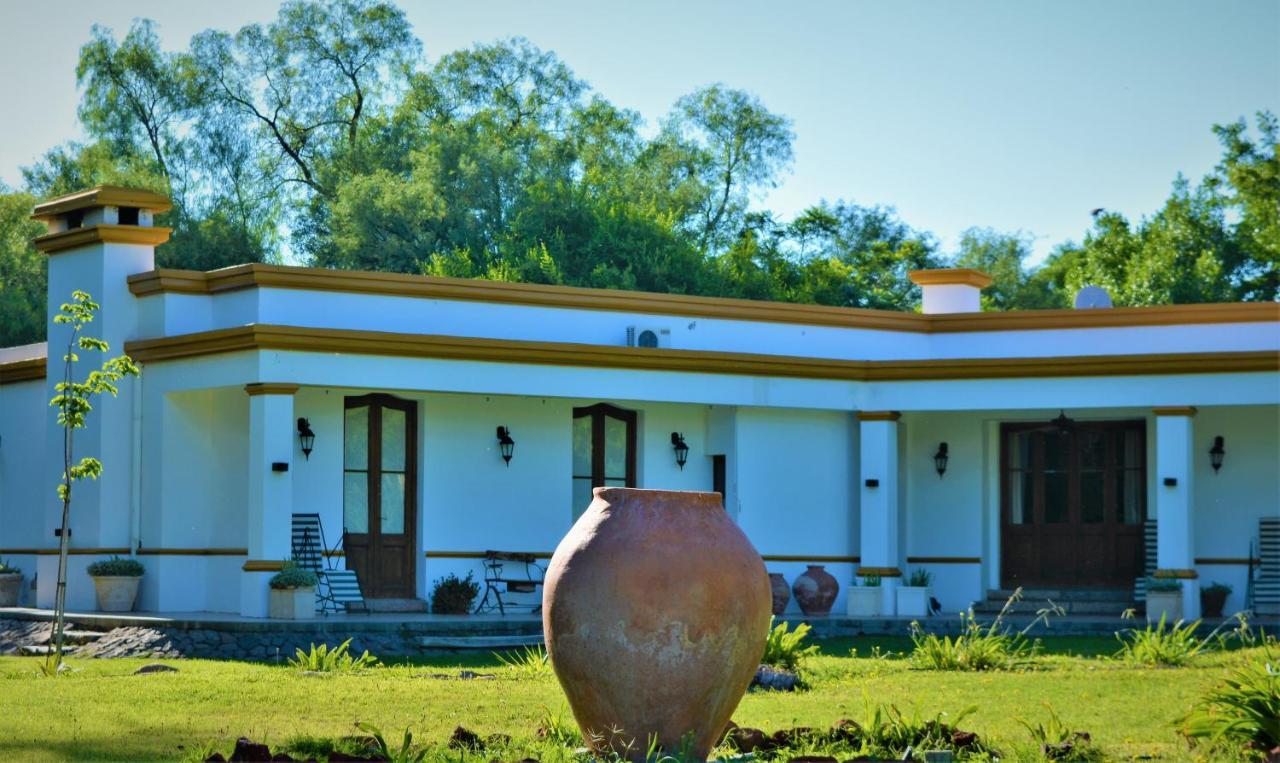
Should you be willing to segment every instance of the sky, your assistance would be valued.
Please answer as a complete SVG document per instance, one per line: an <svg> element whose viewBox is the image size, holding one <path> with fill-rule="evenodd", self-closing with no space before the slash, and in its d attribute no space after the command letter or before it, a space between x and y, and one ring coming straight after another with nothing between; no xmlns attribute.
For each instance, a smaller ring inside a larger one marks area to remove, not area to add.
<svg viewBox="0 0 1280 763"><path fill-rule="evenodd" d="M407 0L401 2L430 63L446 52L516 35L555 52L599 93L617 105L636 110L653 130L678 97L713 81L751 91L771 110L793 119L795 162L777 185L754 202L786 219L821 199L893 206L908 224L934 233L948 252L968 226L1032 235L1037 260L1064 240L1079 240L1090 225L1089 211L1101 206L1135 218L1157 211L1179 171L1196 181L1215 166L1221 152L1210 127L1266 110L1280 113L1280 3L1275 0L1018 2L822 2L541 0L450 2ZM183 50L193 34L210 27L230 30L274 18L279 3L266 0L131 0L63 0L56 4L0 0L0 182L20 186L21 170L55 144L81 137L75 114L79 95L74 72L79 48L96 22L123 34L134 16L156 20L165 47Z"/></svg>

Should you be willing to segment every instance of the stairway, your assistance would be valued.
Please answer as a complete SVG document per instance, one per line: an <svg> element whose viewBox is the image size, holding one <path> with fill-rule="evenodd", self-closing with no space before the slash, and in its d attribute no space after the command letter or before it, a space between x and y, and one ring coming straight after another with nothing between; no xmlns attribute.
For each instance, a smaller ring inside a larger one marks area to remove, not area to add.
<svg viewBox="0 0 1280 763"><path fill-rule="evenodd" d="M1067 615L1097 617L1120 617L1123 612L1136 606L1131 589L1092 589L1074 588L1050 589L1028 588L1022 590L1022 598L1011 606L1009 613L1020 616L1034 616L1041 610L1056 606ZM988 617L997 615L1014 591L1008 590L993 590L988 592L987 598L974 606L973 610L976 615Z"/></svg>
<svg viewBox="0 0 1280 763"><path fill-rule="evenodd" d="M79 647L96 641L106 634L102 632L83 630L69 630L64 630L64 654L70 655L75 653ZM48 635L35 643L22 644L18 646L18 652L23 655L30 656L45 656L53 651L52 634L51 627Z"/></svg>

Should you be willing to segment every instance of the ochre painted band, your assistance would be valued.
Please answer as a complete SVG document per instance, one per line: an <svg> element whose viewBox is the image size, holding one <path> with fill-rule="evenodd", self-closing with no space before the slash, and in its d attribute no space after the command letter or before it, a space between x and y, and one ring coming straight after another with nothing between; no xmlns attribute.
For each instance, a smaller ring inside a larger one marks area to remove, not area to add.
<svg viewBox="0 0 1280 763"><path fill-rule="evenodd" d="M300 385L287 383L251 383L245 385L244 389L247 395L251 396L266 395L293 395L300 389Z"/></svg>
<svg viewBox="0 0 1280 763"><path fill-rule="evenodd" d="M870 422L879 421L898 421L901 417L901 413L896 411L860 411L857 415L858 420Z"/></svg>
<svg viewBox="0 0 1280 763"><path fill-rule="evenodd" d="M130 555L130 549L126 548L68 548L68 554L73 556L86 555L98 556L103 555ZM0 549L0 554L7 555L39 555L44 556L60 554L59 548L18 548Z"/></svg>
<svg viewBox="0 0 1280 763"><path fill-rule="evenodd" d="M896 567L878 567L864 566L858 568L854 574L858 577L902 577L902 571Z"/></svg>
<svg viewBox="0 0 1280 763"><path fill-rule="evenodd" d="M155 246L165 243L169 238L172 229L165 227L144 227L125 225L98 224L94 226L71 229L63 232L47 234L34 239L33 244L38 250L47 254L53 254L73 248L99 243L137 244Z"/></svg>
<svg viewBox="0 0 1280 763"><path fill-rule="evenodd" d="M980 564L982 561L980 557L952 557L938 556L934 557L926 556L909 556L906 561L910 564Z"/></svg>
<svg viewBox="0 0 1280 763"><path fill-rule="evenodd" d="M930 269L909 271L908 276L912 283L920 286L933 285L965 285L983 289L991 285L995 281L989 274L975 269L967 268L946 268L942 269Z"/></svg>
<svg viewBox="0 0 1280 763"><path fill-rule="evenodd" d="M35 206L31 218L38 220L45 220L76 210L110 206L140 208L156 213L161 213L171 209L171 200L165 195L146 190L112 185L100 185L100 186L55 198Z"/></svg>
<svg viewBox="0 0 1280 763"><path fill-rule="evenodd" d="M32 380L45 379L47 372L47 358L41 357L8 362L0 364L0 385Z"/></svg>
<svg viewBox="0 0 1280 763"><path fill-rule="evenodd" d="M1255 566L1260 564L1260 559L1254 558L1195 558L1194 563L1198 565L1244 566Z"/></svg>
<svg viewBox="0 0 1280 763"><path fill-rule="evenodd" d="M1196 579L1200 576L1197 571L1193 569L1157 569L1151 576L1157 579Z"/></svg>
<svg viewBox="0 0 1280 763"><path fill-rule="evenodd" d="M1194 416L1197 412L1197 408L1193 406L1179 406L1175 407L1154 407L1152 410L1155 416L1161 416L1176 417L1178 416L1187 417Z"/></svg>
<svg viewBox="0 0 1280 763"><path fill-rule="evenodd" d="M285 562L273 560L246 560L242 566L242 570L246 572L277 572L283 570Z"/></svg>
<svg viewBox="0 0 1280 763"><path fill-rule="evenodd" d="M136 555L167 556L247 556L248 548L155 548L141 547L136 550Z"/></svg>

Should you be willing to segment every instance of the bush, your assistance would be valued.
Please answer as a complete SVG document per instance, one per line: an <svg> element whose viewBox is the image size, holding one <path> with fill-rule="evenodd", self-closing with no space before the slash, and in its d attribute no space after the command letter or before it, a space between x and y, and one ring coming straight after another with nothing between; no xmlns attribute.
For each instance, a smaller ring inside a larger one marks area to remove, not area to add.
<svg viewBox="0 0 1280 763"><path fill-rule="evenodd" d="M1087 732L1069 730L1050 705L1045 703L1049 716L1047 723L1037 722L1034 726L1028 722L1019 718L1018 722L1028 729L1032 737L1039 746L1041 755L1048 760L1085 762L1103 760L1104 756L1101 750L1092 744L1091 737Z"/></svg>
<svg viewBox="0 0 1280 763"><path fill-rule="evenodd" d="M1146 580L1146 588L1147 592L1175 592L1180 591L1182 587L1181 583L1178 579L1170 578L1154 578L1148 577Z"/></svg>
<svg viewBox="0 0 1280 763"><path fill-rule="evenodd" d="M296 650L296 656L288 660L288 664L295 669L312 672L337 673L351 672L379 666L379 660L365 651L358 657L351 655L348 650L352 639L348 639L331 650L327 644L311 644L308 651L304 652L301 648Z"/></svg>
<svg viewBox="0 0 1280 763"><path fill-rule="evenodd" d="M1179 720L1180 733L1194 744L1204 742L1230 753L1245 753L1257 758L1264 758L1268 752L1280 747L1280 650L1273 640L1259 654L1245 658L1243 662L1231 670L1223 684L1212 689L1202 697L1194 710Z"/></svg>
<svg viewBox="0 0 1280 763"><path fill-rule="evenodd" d="M1022 588L1013 592L993 622L986 629L979 626L972 611L962 614L962 632L954 638L924 632L919 623L913 622L911 636L914 646L910 659L914 667L927 670L976 671L1024 669L1033 666L1040 647L1039 642L1028 640L1027 633L1038 623L1047 621L1050 614L1062 611L1051 609L1041 610L1036 618L1021 631L1015 631L1003 625L1004 618L1014 603L1022 598Z"/></svg>
<svg viewBox="0 0 1280 763"><path fill-rule="evenodd" d="M767 637L765 651L761 659L761 663L768 666L796 672L801 662L820 651L817 646L804 644L812 627L805 623L799 624L794 631L789 631L789 622L784 622L770 629Z"/></svg>
<svg viewBox="0 0 1280 763"><path fill-rule="evenodd" d="M269 583L270 587L277 590L290 589L296 589L314 587L318 585L318 578L313 572L301 568L294 562L285 562L283 569L270 578Z"/></svg>
<svg viewBox="0 0 1280 763"><path fill-rule="evenodd" d="M480 586L473 578L472 573L468 572L465 578L460 579L454 573L435 581L431 595L431 612L439 614L467 614L471 611L472 605L479 592Z"/></svg>
<svg viewBox="0 0 1280 763"><path fill-rule="evenodd" d="M861 583L862 587L880 587L882 582L880 575L869 575L861 578ZM859 581L855 578L855 584Z"/></svg>
<svg viewBox="0 0 1280 763"><path fill-rule="evenodd" d="M143 565L135 559L123 559L114 556L108 560L101 560L90 564L87 568L87 574L92 577L140 577L144 575L145 569Z"/></svg>
<svg viewBox="0 0 1280 763"><path fill-rule="evenodd" d="M918 568L913 570L907 581L906 585L910 587L927 587L931 585L933 577L931 573L925 569Z"/></svg>
<svg viewBox="0 0 1280 763"><path fill-rule="evenodd" d="M1217 628L1206 637L1197 637L1200 620L1187 624L1180 620L1171 625L1166 624L1166 619L1163 615L1154 629L1149 622L1144 630L1131 629L1115 635L1122 645L1116 656L1124 661L1140 665L1175 667L1187 665L1203 653L1217 646L1224 646L1225 638L1219 636Z"/></svg>
<svg viewBox="0 0 1280 763"><path fill-rule="evenodd" d="M2 559L0 559L0 574L21 574L21 569L14 566Z"/></svg>
<svg viewBox="0 0 1280 763"><path fill-rule="evenodd" d="M1202 589L1202 593L1220 594L1230 595L1233 591L1233 587L1231 585L1215 581L1214 583Z"/></svg>
<svg viewBox="0 0 1280 763"><path fill-rule="evenodd" d="M551 668L548 652L541 646L531 646L523 649L504 653L494 653L494 657L503 665L519 676L525 678L535 678L550 674Z"/></svg>

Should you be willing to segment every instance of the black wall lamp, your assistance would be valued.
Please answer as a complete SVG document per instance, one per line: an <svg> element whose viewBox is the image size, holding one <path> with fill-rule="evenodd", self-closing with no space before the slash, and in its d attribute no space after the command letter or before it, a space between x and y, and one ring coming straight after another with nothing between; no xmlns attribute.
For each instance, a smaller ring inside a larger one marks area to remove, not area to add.
<svg viewBox="0 0 1280 763"><path fill-rule="evenodd" d="M297 418L297 426L301 448L307 460L309 460L309 454L312 452L315 439L315 435L313 431L310 427L308 419L304 418Z"/></svg>
<svg viewBox="0 0 1280 763"><path fill-rule="evenodd" d="M1209 451L1211 459L1211 466L1216 474L1221 468L1225 454L1224 441L1224 436L1215 436L1213 445Z"/></svg>
<svg viewBox="0 0 1280 763"><path fill-rule="evenodd" d="M671 432L671 440L675 454L676 461L681 471L686 463L688 455L689 448L682 434L677 432Z"/></svg>
<svg viewBox="0 0 1280 763"><path fill-rule="evenodd" d="M948 449L948 444L945 442L940 442L938 448L933 457L936 470L940 478L945 474L949 460Z"/></svg>
<svg viewBox="0 0 1280 763"><path fill-rule="evenodd" d="M504 426L498 426L496 432L501 455L508 467L512 456L515 443L511 437L509 429Z"/></svg>

